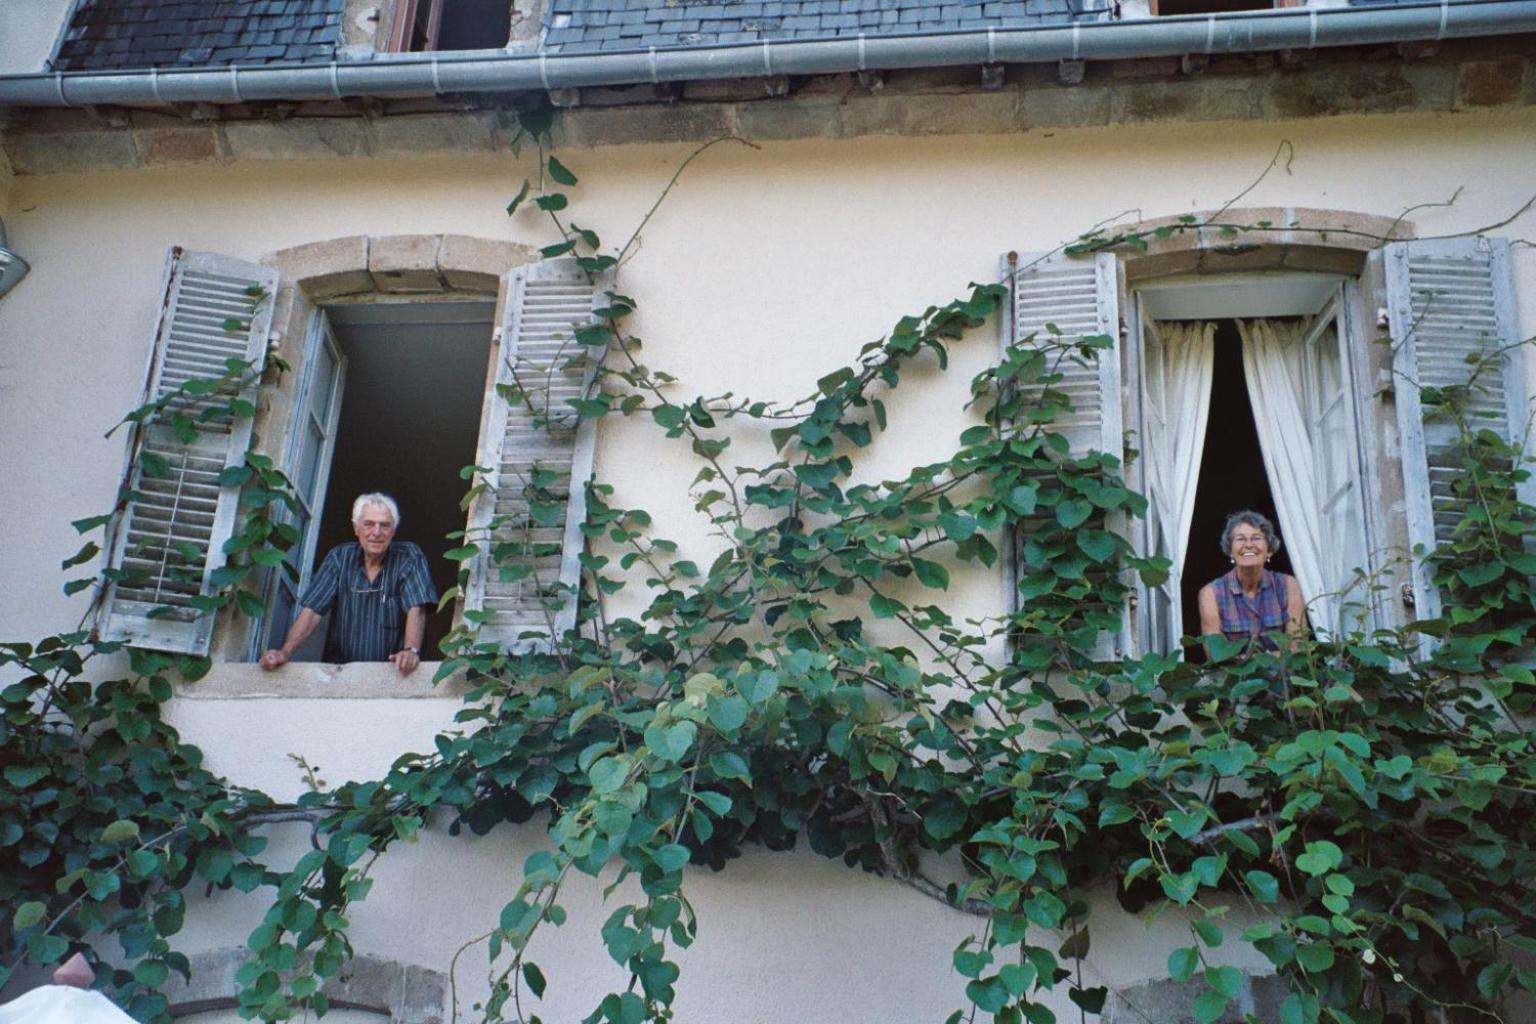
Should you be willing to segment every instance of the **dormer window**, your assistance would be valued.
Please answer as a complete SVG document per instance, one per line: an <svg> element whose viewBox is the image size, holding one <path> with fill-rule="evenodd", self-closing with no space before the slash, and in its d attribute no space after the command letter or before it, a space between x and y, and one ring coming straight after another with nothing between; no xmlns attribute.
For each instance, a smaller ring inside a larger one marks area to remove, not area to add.
<svg viewBox="0 0 1536 1024"><path fill-rule="evenodd" d="M395 52L448 51L494 49L504 48L509 41L512 10L511 0L398 0L389 27L389 33L380 49Z"/></svg>

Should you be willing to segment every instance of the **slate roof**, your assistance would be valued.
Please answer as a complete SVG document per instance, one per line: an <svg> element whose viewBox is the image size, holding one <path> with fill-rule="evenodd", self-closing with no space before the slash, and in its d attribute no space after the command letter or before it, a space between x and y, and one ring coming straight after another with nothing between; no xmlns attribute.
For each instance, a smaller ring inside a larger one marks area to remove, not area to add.
<svg viewBox="0 0 1536 1024"><path fill-rule="evenodd" d="M1016 28L1110 19L1112 0L724 0L553 0L544 42L546 51L568 53L655 47L683 47L765 40L824 38L842 36L936 32L992 28Z"/></svg>
<svg viewBox="0 0 1536 1024"><path fill-rule="evenodd" d="M625 49L705 47L725 43L1015 28L1111 20L1115 0L550 0L541 47L549 53L577 53ZM83 0L71 20L53 67L62 70L99 70L287 62L326 62L336 58L346 0ZM1347 0L1353 6L1385 6L1412 0Z"/></svg>
<svg viewBox="0 0 1536 1024"><path fill-rule="evenodd" d="M85 0L74 13L54 65L59 70L91 70L332 60L339 42L345 0Z"/></svg>

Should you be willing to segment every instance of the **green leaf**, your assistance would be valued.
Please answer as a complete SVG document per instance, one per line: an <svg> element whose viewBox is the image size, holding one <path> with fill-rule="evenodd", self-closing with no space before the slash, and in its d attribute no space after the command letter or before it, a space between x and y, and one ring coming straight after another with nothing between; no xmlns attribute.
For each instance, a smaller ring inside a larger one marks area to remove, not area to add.
<svg viewBox="0 0 1536 1024"><path fill-rule="evenodd" d="M1060 502L1056 507L1056 519L1061 526L1067 529L1074 529L1087 521L1093 510L1091 502L1074 499L1070 499Z"/></svg>
<svg viewBox="0 0 1536 1024"><path fill-rule="evenodd" d="M870 599L870 607L875 616L882 619L895 617L906 611L906 606L901 602L877 593L872 595Z"/></svg>
<svg viewBox="0 0 1536 1024"><path fill-rule="evenodd" d="M1168 958L1168 968L1170 979L1182 984L1190 980L1200 965L1200 956L1197 948L1193 946L1175 948Z"/></svg>
<svg viewBox="0 0 1536 1024"><path fill-rule="evenodd" d="M742 780L750 784L750 770L746 761L738 754L732 751L715 752L710 758L709 763L711 771L719 778L733 778Z"/></svg>
<svg viewBox="0 0 1536 1024"><path fill-rule="evenodd" d="M1298 946L1296 956L1298 962L1304 970L1310 973L1318 973L1326 971L1334 965L1335 955L1330 943L1310 943Z"/></svg>
<svg viewBox="0 0 1536 1024"><path fill-rule="evenodd" d="M711 723L723 732L729 734L735 733L745 722L749 713L749 706L743 698L735 695L727 695L720 697L710 697L707 701L708 715Z"/></svg>
<svg viewBox="0 0 1536 1024"><path fill-rule="evenodd" d="M668 762L679 762L690 750L696 738L697 726L693 721L683 720L664 726L652 725L646 728L644 735L646 743L657 756Z"/></svg>
<svg viewBox="0 0 1536 1024"><path fill-rule="evenodd" d="M46 904L40 901L31 901L20 904L13 915L13 930L19 932L40 922L46 914Z"/></svg>
<svg viewBox="0 0 1536 1024"><path fill-rule="evenodd" d="M1204 975L1207 984L1216 992L1228 998L1236 997L1241 989L1243 980L1243 975L1239 968L1228 966L1208 967Z"/></svg>
<svg viewBox="0 0 1536 1024"><path fill-rule="evenodd" d="M687 848L679 844L667 844L658 849L653 858L655 862L664 872L669 874L678 871L689 862L690 854Z"/></svg>
<svg viewBox="0 0 1536 1024"><path fill-rule="evenodd" d="M695 792L695 798L710 809L717 816L722 817L728 813L733 805L733 802L729 796L717 792L704 790Z"/></svg>
<svg viewBox="0 0 1536 1024"><path fill-rule="evenodd" d="M1296 867L1310 875L1317 876L1325 874L1342 864L1343 852L1335 843L1325 840L1306 843L1306 852L1296 858Z"/></svg>
<svg viewBox="0 0 1536 1024"><path fill-rule="evenodd" d="M525 961L522 970L525 982L536 998L542 998L546 988L546 980L540 969L534 963Z"/></svg>
<svg viewBox="0 0 1536 1024"><path fill-rule="evenodd" d="M629 764L627 760L617 756L602 758L592 764L588 774L595 792L601 795L615 792L625 784L629 773Z"/></svg>
<svg viewBox="0 0 1536 1024"><path fill-rule="evenodd" d="M105 845L115 845L138 839L140 835L140 828L136 822L126 819L119 819L106 826L101 833L100 840Z"/></svg>
<svg viewBox="0 0 1536 1024"><path fill-rule="evenodd" d="M558 160L554 155L548 157L547 165L550 176L557 184L568 187L576 185L578 180L576 176Z"/></svg>
<svg viewBox="0 0 1536 1024"><path fill-rule="evenodd" d="M6 780L19 789L26 789L42 779L49 774L49 768L44 765L12 765L6 767L3 773Z"/></svg>
<svg viewBox="0 0 1536 1024"><path fill-rule="evenodd" d="M1275 903L1279 897L1279 883L1275 876L1262 870L1251 870L1244 873L1244 877L1256 901L1262 903Z"/></svg>
<svg viewBox="0 0 1536 1024"><path fill-rule="evenodd" d="M515 213L531 192L531 182L525 178L518 192L506 207L506 212L509 216Z"/></svg>
<svg viewBox="0 0 1536 1024"><path fill-rule="evenodd" d="M913 557L911 563L918 578L925 586L935 589L945 590L949 587L950 577L948 571L938 563Z"/></svg>
<svg viewBox="0 0 1536 1024"><path fill-rule="evenodd" d="M1225 1011L1230 998L1215 991L1206 991L1197 996L1192 1005L1192 1011L1194 1019L1198 1024L1214 1024Z"/></svg>

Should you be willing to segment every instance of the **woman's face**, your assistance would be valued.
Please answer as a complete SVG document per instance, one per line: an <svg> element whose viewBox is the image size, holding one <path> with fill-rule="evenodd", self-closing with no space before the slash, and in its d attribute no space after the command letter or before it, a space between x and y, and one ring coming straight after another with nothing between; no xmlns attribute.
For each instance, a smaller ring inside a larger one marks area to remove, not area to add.
<svg viewBox="0 0 1536 1024"><path fill-rule="evenodd" d="M1262 529L1250 523L1241 522L1231 532L1229 554L1237 568L1246 568L1263 567L1271 554L1269 544Z"/></svg>

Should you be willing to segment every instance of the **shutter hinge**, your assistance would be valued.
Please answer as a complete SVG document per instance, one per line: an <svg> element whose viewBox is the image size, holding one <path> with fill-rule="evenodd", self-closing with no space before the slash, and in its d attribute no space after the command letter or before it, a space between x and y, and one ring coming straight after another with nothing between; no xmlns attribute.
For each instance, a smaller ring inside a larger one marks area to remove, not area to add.
<svg viewBox="0 0 1536 1024"><path fill-rule="evenodd" d="M1413 609L1416 607L1416 599L1412 583L1403 583L1400 587L1400 598L1402 603L1406 608Z"/></svg>
<svg viewBox="0 0 1536 1024"><path fill-rule="evenodd" d="M492 346L498 346L502 343L503 337L503 328L499 326L493 330L491 341Z"/></svg>

